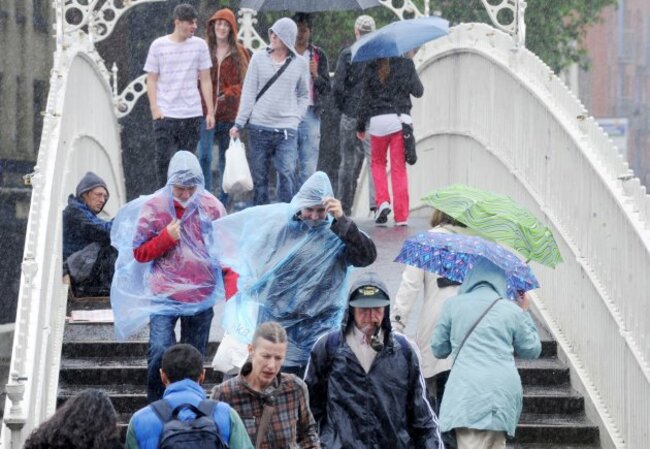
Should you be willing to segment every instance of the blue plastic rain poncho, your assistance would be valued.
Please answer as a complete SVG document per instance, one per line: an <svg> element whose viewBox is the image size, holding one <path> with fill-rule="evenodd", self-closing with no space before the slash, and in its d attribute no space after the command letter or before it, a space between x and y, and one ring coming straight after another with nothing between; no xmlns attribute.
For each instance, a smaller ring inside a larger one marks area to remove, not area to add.
<svg viewBox="0 0 650 449"><path fill-rule="evenodd" d="M111 234L112 245L118 249L119 253L111 289L111 302L115 318L116 335L120 339L124 339L136 332L149 322L149 315L194 315L214 305L216 300L224 297L223 278L220 265L213 250L217 247L214 237L212 222L226 214L224 207L214 196L204 190L204 179L199 163L194 155L186 151L179 151L171 159L168 171L168 180L166 186L150 195L141 197L126 204L119 212L114 222ZM174 198L172 194L173 185L185 187L197 186L194 194L184 202ZM167 232L166 227L175 218L180 219L180 240L174 241Z"/></svg>
<svg viewBox="0 0 650 449"><path fill-rule="evenodd" d="M333 195L330 181L324 173L316 172L304 184L289 204L281 203L250 208L215 222L216 240L225 244L221 246L220 260L239 274L238 294L227 302L223 324L227 332L245 344L249 342L258 323L271 320L278 321L287 331L289 344L285 363L288 367L306 365L311 347L319 335L338 327L346 307L348 265L352 265L347 256L346 245L334 231L331 216L321 221L302 221L296 214L304 208L322 204L324 199Z"/></svg>
<svg viewBox="0 0 650 449"><path fill-rule="evenodd" d="M499 300L476 327L459 352L447 382L440 410L440 422L442 432L461 427L482 430L504 431L512 437L521 413L523 396L521 381L515 364L514 355L524 358L538 358L541 351L541 345L535 325L529 313L521 309L515 302L508 300ZM443 307L442 315L435 326L431 345L434 355L439 358L456 357L459 346L471 327L497 297L507 298L507 282L503 271L490 262L483 260L476 263L460 287L458 296L448 299Z"/></svg>

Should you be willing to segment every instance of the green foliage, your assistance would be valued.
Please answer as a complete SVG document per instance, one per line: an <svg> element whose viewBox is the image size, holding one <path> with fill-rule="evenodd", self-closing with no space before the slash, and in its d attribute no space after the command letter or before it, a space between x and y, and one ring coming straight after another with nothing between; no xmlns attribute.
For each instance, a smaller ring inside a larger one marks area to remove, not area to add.
<svg viewBox="0 0 650 449"><path fill-rule="evenodd" d="M556 72L561 71L576 62L585 67L588 62L585 49L581 45L586 33L588 26L597 23L601 20L600 13L605 7L617 4L617 0L528 0L525 14L526 30L526 47L536 54ZM453 24L464 22L480 22L491 23L485 8L480 0L431 0L431 11L438 11Z"/></svg>
<svg viewBox="0 0 650 449"><path fill-rule="evenodd" d="M586 52L581 45L588 27L600 21L600 13L603 8L617 4L617 0L527 0L526 18L527 32L526 47L536 54L557 73L576 62L585 67L588 63ZM343 48L353 43L354 39L353 28L356 17L362 13L358 11L315 13L312 40L326 51L330 62L330 69L334 70L338 53ZM453 25L464 22L483 22L491 25L491 21L481 0L430 0L430 13L439 13ZM395 13L383 7L377 7L362 12L373 16L379 28L396 19ZM257 30L265 38L268 27L278 18L292 13L285 12L259 13ZM424 13L424 0L414 0L415 6ZM230 6L236 8L237 0L222 2L223 6ZM492 4L498 4L501 0L487 0ZM402 0L395 0L394 4L402 5Z"/></svg>

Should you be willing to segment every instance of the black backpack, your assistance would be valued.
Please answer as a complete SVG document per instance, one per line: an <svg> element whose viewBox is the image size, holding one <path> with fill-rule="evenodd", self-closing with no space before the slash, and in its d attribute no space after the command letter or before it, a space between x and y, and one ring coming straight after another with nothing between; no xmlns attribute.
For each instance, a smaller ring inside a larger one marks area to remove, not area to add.
<svg viewBox="0 0 650 449"><path fill-rule="evenodd" d="M163 429L161 433L158 448L163 449L227 449L228 445L230 429L230 406L223 402L204 400L199 403L198 407L188 403L182 404L173 409L163 398L162 399L151 404L152 408L163 424ZM178 418L178 414L185 409L191 410L195 415L195 419L182 420ZM215 408L217 409L216 421L213 416Z"/></svg>

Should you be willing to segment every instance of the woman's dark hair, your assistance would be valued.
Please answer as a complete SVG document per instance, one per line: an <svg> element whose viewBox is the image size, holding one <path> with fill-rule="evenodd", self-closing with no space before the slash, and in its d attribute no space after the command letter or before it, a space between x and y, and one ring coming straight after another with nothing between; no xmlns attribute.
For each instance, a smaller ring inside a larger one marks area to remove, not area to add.
<svg viewBox="0 0 650 449"><path fill-rule="evenodd" d="M237 43L237 37L234 30L231 25L228 37L228 44L230 49L230 53L236 66L239 67L239 72L240 78L243 82L247 69L247 62L242 54L243 48ZM214 26L217 20L226 20L224 19L216 19L208 22L208 26L206 32L208 45L213 67L217 67L218 63L216 56L217 41Z"/></svg>
<svg viewBox="0 0 650 449"><path fill-rule="evenodd" d="M385 84L387 80L390 73L390 62L388 58L377 59L377 70L378 74L381 84Z"/></svg>
<svg viewBox="0 0 650 449"><path fill-rule="evenodd" d="M446 224L456 226L463 227L467 226L456 220L450 216L441 211L437 209L434 209L433 213L430 220L430 226L434 227Z"/></svg>
<svg viewBox="0 0 650 449"><path fill-rule="evenodd" d="M32 432L25 444L24 449L113 449L121 447L117 427L116 412L109 398L104 392L93 389L87 389L66 401L55 413L51 418L44 422Z"/></svg>

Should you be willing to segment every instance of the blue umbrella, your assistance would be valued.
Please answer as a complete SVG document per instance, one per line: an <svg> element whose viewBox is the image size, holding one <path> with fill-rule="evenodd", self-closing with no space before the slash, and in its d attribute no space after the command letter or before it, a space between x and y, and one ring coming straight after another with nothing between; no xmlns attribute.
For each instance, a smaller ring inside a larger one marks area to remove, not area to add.
<svg viewBox="0 0 650 449"><path fill-rule="evenodd" d="M400 252L394 261L399 262L422 269L461 283L476 261L480 259L486 259L503 270L507 278L507 292L510 299L517 299L517 292L524 292L540 286L530 267L511 252L497 244L479 237L456 234L451 234L432 232L423 232L407 239L404 243Z"/></svg>
<svg viewBox="0 0 650 449"><path fill-rule="evenodd" d="M405 53L422 45L427 42L448 34L449 22L439 17L432 16L398 21L389 24L374 32L368 34L359 39L351 48L352 62L358 62L389 57L401 56Z"/></svg>

